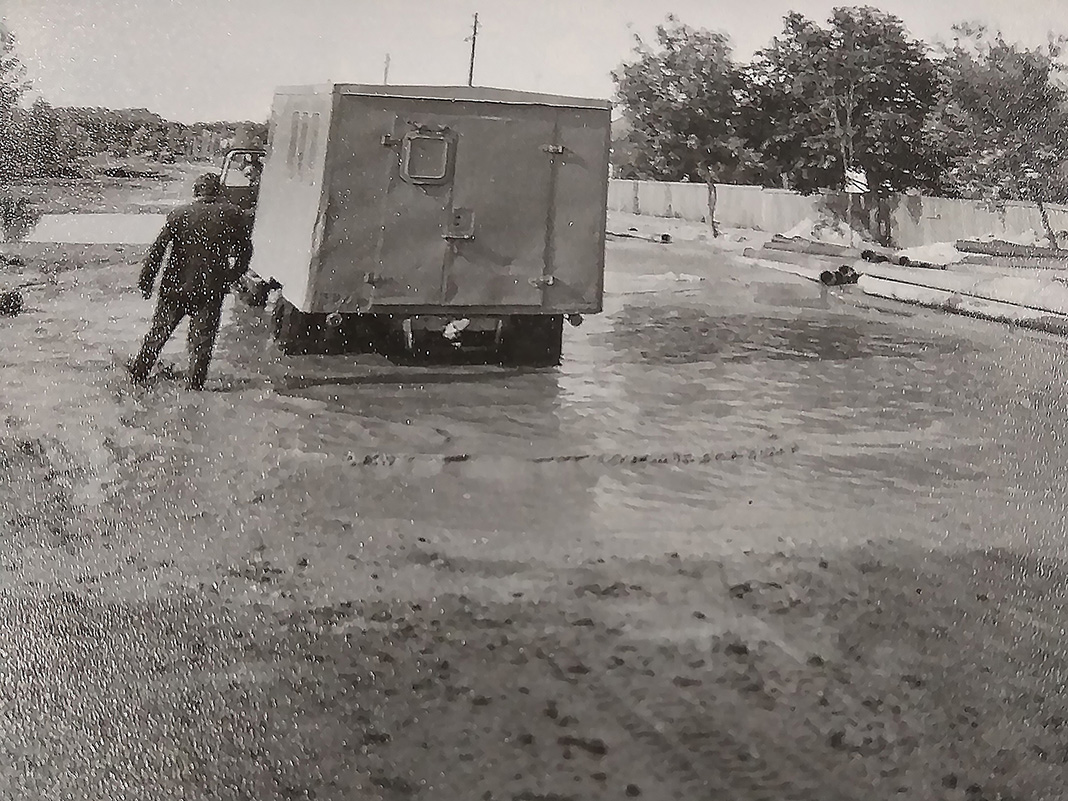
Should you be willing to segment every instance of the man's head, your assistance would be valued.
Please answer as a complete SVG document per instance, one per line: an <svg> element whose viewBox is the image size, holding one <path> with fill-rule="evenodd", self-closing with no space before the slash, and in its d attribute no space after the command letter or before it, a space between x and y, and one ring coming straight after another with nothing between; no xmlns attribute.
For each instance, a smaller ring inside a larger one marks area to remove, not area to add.
<svg viewBox="0 0 1068 801"><path fill-rule="evenodd" d="M244 172L250 183L258 183L262 176L263 170L263 164L257 159L250 159L244 171Z"/></svg>
<svg viewBox="0 0 1068 801"><path fill-rule="evenodd" d="M193 193L195 197L207 199L217 197L221 192L221 182L219 176L213 173L208 173L200 176L195 180L193 187Z"/></svg>

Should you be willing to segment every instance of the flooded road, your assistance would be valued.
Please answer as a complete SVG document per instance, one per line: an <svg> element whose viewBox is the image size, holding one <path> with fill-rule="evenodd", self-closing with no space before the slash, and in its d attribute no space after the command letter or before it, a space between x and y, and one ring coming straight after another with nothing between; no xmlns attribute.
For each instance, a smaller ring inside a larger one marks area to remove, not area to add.
<svg viewBox="0 0 1068 801"><path fill-rule="evenodd" d="M20 241L32 243L107 245L122 244L151 244L162 227L167 215L158 214L96 213L92 214L44 214L31 223L26 231L19 237Z"/></svg>
<svg viewBox="0 0 1068 801"><path fill-rule="evenodd" d="M248 399L258 427L273 424L276 437L324 465L372 462L340 476L343 485L359 484L361 515L495 533L495 545L525 549L524 558L574 555L592 544L612 554L712 553L744 547L763 549L841 539L844 545L901 535L926 543L970 538L945 517L950 510L975 516L983 506L975 498L1058 442L1048 407L1062 403L1051 373L1047 384L1037 364L1058 370L1062 341L1029 337L1004 328L898 308L857 308L851 294L821 294L817 287L752 270L725 275L697 247L669 249L627 244L614 246L605 313L566 333L565 361L559 370L522 373L489 368L407 368L326 357L279 360L269 345L260 315L242 309L230 319L232 335L220 347L219 380L241 387L226 398L238 418ZM1027 379L1050 391L1042 409L1029 408L1016 381ZM1005 514L1001 497L983 515ZM895 512L876 517L867 513L873 506ZM1025 415L1037 429L1021 430ZM1015 538L1029 533L1013 524Z"/></svg>
<svg viewBox="0 0 1068 801"><path fill-rule="evenodd" d="M563 366L538 372L485 367L398 367L371 357L282 357L268 340L268 313L230 305L208 387L200 396L163 377L146 389L130 387L118 361L135 351L152 308L135 293L136 253L116 250L32 298L27 314L0 322L6 448L0 483L7 523L0 556L9 624L22 644L9 655L14 720L25 726L24 774L7 776L4 797L31 798L46 790L140 798L893 798L1058 798L1068 781L1056 720L1068 719L1061 629L1064 606L1064 340L872 300L746 265L702 243L611 242L605 313L566 331ZM184 343L178 337L163 355L184 368Z"/></svg>

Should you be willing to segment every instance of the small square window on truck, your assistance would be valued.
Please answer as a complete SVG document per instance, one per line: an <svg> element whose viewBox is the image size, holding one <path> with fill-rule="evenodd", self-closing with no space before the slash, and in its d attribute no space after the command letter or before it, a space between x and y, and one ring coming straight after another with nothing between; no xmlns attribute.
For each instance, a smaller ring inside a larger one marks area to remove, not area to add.
<svg viewBox="0 0 1068 801"><path fill-rule="evenodd" d="M448 181L452 158L452 139L443 134L414 132L406 135L403 140L401 159L401 172L403 180L415 184L442 184Z"/></svg>

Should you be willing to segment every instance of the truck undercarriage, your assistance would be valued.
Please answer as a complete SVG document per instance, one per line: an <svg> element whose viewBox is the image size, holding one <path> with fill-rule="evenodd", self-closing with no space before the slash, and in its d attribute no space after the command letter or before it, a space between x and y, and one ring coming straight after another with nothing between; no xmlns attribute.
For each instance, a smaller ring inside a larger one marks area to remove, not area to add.
<svg viewBox="0 0 1068 801"><path fill-rule="evenodd" d="M254 285L238 294L252 306L271 307L271 333L280 350L287 355L334 355L372 353L404 363L455 361L479 361L518 367L551 367L561 363L564 314L407 314L387 312L359 313L304 313L280 295L271 300L270 291ZM571 315L572 324L579 325L581 318Z"/></svg>

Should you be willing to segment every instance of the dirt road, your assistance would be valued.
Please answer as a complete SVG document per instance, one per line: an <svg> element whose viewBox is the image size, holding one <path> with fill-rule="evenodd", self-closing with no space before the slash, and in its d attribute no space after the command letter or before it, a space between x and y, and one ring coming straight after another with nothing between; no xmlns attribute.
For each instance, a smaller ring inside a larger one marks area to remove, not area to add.
<svg viewBox="0 0 1068 801"><path fill-rule="evenodd" d="M568 331L562 368L528 373L476 367L398 368L378 360L280 356L267 341L265 314L230 307L207 394L192 395L164 377L145 390L130 387L118 363L135 349L152 308L134 290L136 247L31 254L23 271L54 275L54 285L32 292L24 315L1 321L0 466L4 759L0 787L3 798L406 799L1059 799L1068 787L1068 706L1064 694L1064 341L963 319L881 305L741 264L731 253L696 240L660 245L625 239L610 244L606 313ZM181 340L164 357L181 361Z"/></svg>

